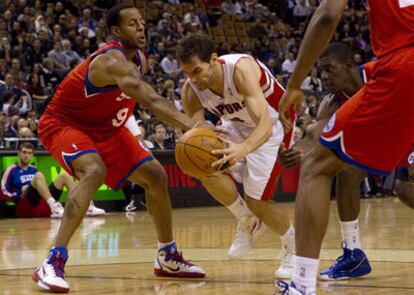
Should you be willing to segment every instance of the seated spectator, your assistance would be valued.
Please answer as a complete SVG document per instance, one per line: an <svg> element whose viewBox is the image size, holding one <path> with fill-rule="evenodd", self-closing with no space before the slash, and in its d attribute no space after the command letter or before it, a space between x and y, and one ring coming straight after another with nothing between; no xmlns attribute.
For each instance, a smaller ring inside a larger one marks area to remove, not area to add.
<svg viewBox="0 0 414 295"><path fill-rule="evenodd" d="M31 139L35 140L36 139L33 135L33 134L32 130L27 127L23 127L18 129L18 135L19 139Z"/></svg>
<svg viewBox="0 0 414 295"><path fill-rule="evenodd" d="M50 89L48 90L53 94L54 90L60 82L61 81L61 77L60 76L55 69L55 62L50 58L45 58L43 61L42 74L44 78L45 86Z"/></svg>
<svg viewBox="0 0 414 295"><path fill-rule="evenodd" d="M157 150L174 149L175 146L174 143L167 139L167 130L166 126L162 123L158 123L154 125L155 132L151 137L150 135L149 141L151 141L153 145L153 149Z"/></svg>
<svg viewBox="0 0 414 295"><path fill-rule="evenodd" d="M47 55L50 59L54 61L55 67L56 72L59 73L60 76L64 76L70 69L69 61L68 61L67 57L63 51L61 42L56 42L54 45L53 50L49 51Z"/></svg>
<svg viewBox="0 0 414 295"><path fill-rule="evenodd" d="M4 102L2 111L6 113L6 114L10 112L9 111L10 107L13 107L17 113L17 114L21 115L25 115L28 112L29 108L29 99L26 95L22 95L18 101L16 101L14 92L9 92L9 91L4 94Z"/></svg>
<svg viewBox="0 0 414 295"><path fill-rule="evenodd" d="M282 64L282 72L289 77L291 76L295 69L296 65L296 60L294 60L294 54L290 52L286 55L286 58L284 62Z"/></svg>
<svg viewBox="0 0 414 295"><path fill-rule="evenodd" d="M65 173L60 174L48 187L44 176L34 165L30 164L34 153L34 148L32 144L27 142L21 144L18 151L18 155L19 161L6 169L2 179L2 193L16 203L16 215L20 217L44 217L49 216L53 218L61 218L64 212L64 208L59 201L61 195L64 187L67 187L69 191L74 187L75 183L72 177ZM96 208L91 201L88 211L89 215L98 210L101 214L105 214L104 210ZM47 209L42 211L42 207Z"/></svg>
<svg viewBox="0 0 414 295"><path fill-rule="evenodd" d="M63 53L65 55L69 65L71 69L72 69L82 62L83 60L76 51L72 50L72 46L70 40L66 39L63 39L62 41Z"/></svg>
<svg viewBox="0 0 414 295"><path fill-rule="evenodd" d="M5 79L4 84L0 85L0 105L1 109L2 109L4 101L4 95L6 92L10 92L14 94L14 100L13 104L18 101L23 94L23 93L22 89L21 89L15 85L15 81L14 77L11 73L7 73L5 77Z"/></svg>
<svg viewBox="0 0 414 295"><path fill-rule="evenodd" d="M169 50L166 56L162 59L160 64L163 71L168 77L174 79L180 72L179 68L178 63L174 56L174 52L173 50Z"/></svg>
<svg viewBox="0 0 414 295"><path fill-rule="evenodd" d="M316 92L317 91L321 92L323 90L322 87L322 83L320 79L319 77L318 79L318 72L316 68L313 68L310 75L305 79L301 86L301 89L304 90Z"/></svg>

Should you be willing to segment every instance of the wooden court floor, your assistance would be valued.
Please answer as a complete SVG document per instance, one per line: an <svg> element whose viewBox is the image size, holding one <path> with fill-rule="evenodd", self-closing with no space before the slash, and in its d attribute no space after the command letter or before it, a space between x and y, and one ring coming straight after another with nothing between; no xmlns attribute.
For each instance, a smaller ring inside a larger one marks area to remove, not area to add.
<svg viewBox="0 0 414 295"><path fill-rule="evenodd" d="M267 294L275 292L273 274L278 264L277 255L280 248L279 238L267 230L257 242L254 250L242 260L234 261L228 259L226 253L235 232L235 221L228 211L222 207L174 209L174 236L185 256L206 269L207 277L203 280L192 280L158 279L151 274L156 251L156 239L150 217L146 212L140 211L131 214L115 213L99 218L86 218L72 240L69 253L70 257L66 271L72 294ZM363 243L374 271L367 277L363 279L330 283L318 283L318 294L414 294L414 211L404 206L396 198L362 200L360 223ZM0 224L0 294L47 294L31 281L30 276L34 268L45 256L59 225L59 220L41 219L1 219ZM321 257L321 267L327 267L340 253L340 233L335 204L332 203L331 218ZM286 209L291 217L293 213L293 204L276 204Z"/></svg>

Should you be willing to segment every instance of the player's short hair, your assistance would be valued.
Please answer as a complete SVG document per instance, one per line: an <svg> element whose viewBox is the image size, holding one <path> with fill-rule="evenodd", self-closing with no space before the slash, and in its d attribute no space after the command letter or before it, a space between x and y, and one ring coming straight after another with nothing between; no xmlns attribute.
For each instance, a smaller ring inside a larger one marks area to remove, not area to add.
<svg viewBox="0 0 414 295"><path fill-rule="evenodd" d="M353 52L350 47L344 44L344 43L335 42L328 45L325 50L322 54L320 58L332 58L337 61L341 63L343 63L349 60L353 63L354 63L353 58Z"/></svg>
<svg viewBox="0 0 414 295"><path fill-rule="evenodd" d="M19 151L21 151L24 149L22 148L29 149L30 149L34 151L34 145L32 143L28 142L22 142L19 146Z"/></svg>
<svg viewBox="0 0 414 295"><path fill-rule="evenodd" d="M106 22L108 30L110 30L112 26L119 26L120 20L120 12L125 9L134 8L135 8L135 6L126 4L118 4L109 9L108 14L107 12Z"/></svg>
<svg viewBox="0 0 414 295"><path fill-rule="evenodd" d="M192 34L183 38L179 43L176 49L178 58L180 62L186 62L190 61L192 57L196 56L203 62L209 62L212 54L216 51L214 41L207 35L196 34Z"/></svg>

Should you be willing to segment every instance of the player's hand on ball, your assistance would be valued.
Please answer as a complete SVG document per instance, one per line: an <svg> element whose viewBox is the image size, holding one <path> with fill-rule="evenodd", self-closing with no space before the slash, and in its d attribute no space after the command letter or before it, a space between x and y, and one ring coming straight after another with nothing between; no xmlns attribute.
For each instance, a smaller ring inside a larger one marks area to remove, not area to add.
<svg viewBox="0 0 414 295"><path fill-rule="evenodd" d="M212 167L223 171L227 169L235 164L242 159L248 154L248 150L245 144L241 143L236 143L229 140L219 135L220 140L222 140L227 146L223 149L217 149L210 152L215 155L223 155L223 157L216 161L212 163Z"/></svg>
<svg viewBox="0 0 414 295"><path fill-rule="evenodd" d="M290 89L288 88L282 97L279 103L279 110L280 120L283 126L286 134L292 128L292 124L290 120L290 111L292 107L297 114L301 114L302 110L302 104L304 96L303 92L299 89Z"/></svg>

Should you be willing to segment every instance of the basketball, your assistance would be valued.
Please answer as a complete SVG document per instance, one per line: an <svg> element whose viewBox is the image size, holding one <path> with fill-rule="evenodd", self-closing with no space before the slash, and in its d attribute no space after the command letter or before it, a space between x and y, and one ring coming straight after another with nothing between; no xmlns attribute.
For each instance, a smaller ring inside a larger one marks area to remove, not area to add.
<svg viewBox="0 0 414 295"><path fill-rule="evenodd" d="M182 171L191 176L198 178L206 176L216 172L216 169L210 166L213 162L221 158L221 155L213 155L210 151L223 148L223 144L214 131L206 128L196 128L188 131L179 138L175 148L175 155L176 161Z"/></svg>

